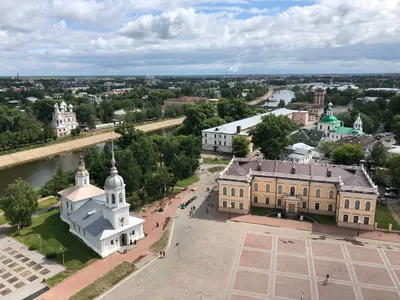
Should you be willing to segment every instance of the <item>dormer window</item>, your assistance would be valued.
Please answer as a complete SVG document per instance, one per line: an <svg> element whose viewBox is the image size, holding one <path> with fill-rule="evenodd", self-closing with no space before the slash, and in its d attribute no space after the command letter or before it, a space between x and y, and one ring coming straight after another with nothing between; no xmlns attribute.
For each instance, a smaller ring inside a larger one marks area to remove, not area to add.
<svg viewBox="0 0 400 300"><path fill-rule="evenodd" d="M109 196L110 195L106 194L106 203L109 203Z"/></svg>
<svg viewBox="0 0 400 300"><path fill-rule="evenodd" d="M115 200L115 196L116 195L112 194L112 204L115 204L116 198Z"/></svg>
<svg viewBox="0 0 400 300"><path fill-rule="evenodd" d="M122 197L122 193L119 193L119 202L122 203L123 202Z"/></svg>

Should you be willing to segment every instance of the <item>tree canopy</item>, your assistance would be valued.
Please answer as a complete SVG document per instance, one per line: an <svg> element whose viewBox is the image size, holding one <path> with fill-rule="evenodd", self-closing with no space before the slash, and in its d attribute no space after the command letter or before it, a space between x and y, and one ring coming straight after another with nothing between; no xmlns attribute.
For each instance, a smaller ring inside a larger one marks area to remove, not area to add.
<svg viewBox="0 0 400 300"><path fill-rule="evenodd" d="M385 163L388 157L388 154L386 146L380 141L376 141L371 150L370 156L370 160L375 164L378 166L383 166Z"/></svg>
<svg viewBox="0 0 400 300"><path fill-rule="evenodd" d="M6 188L6 195L0 199L0 207L3 211L6 219L10 225L29 226L31 223L32 214L37 210L38 206L38 194L34 190L27 182L20 178L18 178Z"/></svg>
<svg viewBox="0 0 400 300"><path fill-rule="evenodd" d="M286 116L281 115L277 116L273 114L270 114L263 117L262 121L256 126L250 130L250 135L252 135L255 146L260 148L261 151L266 159L276 159L280 156L281 152L284 148L290 144L290 138L287 136L296 129L297 125L290 119Z"/></svg>
<svg viewBox="0 0 400 300"><path fill-rule="evenodd" d="M250 142L248 138L244 136L235 136L233 139L232 143L233 153L236 157L245 157L249 152L249 150Z"/></svg>
<svg viewBox="0 0 400 300"><path fill-rule="evenodd" d="M343 164L348 165L359 164L360 160L364 159L365 156L361 145L345 144L343 145L338 147L332 151L332 157L337 164Z"/></svg>

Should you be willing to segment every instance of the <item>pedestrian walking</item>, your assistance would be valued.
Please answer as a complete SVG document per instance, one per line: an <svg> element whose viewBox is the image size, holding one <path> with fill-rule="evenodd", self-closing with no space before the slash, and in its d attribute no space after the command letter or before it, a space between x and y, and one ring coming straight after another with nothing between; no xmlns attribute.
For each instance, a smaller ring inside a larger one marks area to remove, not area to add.
<svg viewBox="0 0 400 300"><path fill-rule="evenodd" d="M156 227L159 227L159 222L157 220L156 224Z"/></svg>
<svg viewBox="0 0 400 300"><path fill-rule="evenodd" d="M206 213L208 214L209 213L209 209L207 207L206 209Z"/></svg>
<svg viewBox="0 0 400 300"><path fill-rule="evenodd" d="M163 254L161 250L160 252L160 258L162 258L162 254Z"/></svg>
<svg viewBox="0 0 400 300"><path fill-rule="evenodd" d="M163 251L163 258L165 258L165 251Z"/></svg>

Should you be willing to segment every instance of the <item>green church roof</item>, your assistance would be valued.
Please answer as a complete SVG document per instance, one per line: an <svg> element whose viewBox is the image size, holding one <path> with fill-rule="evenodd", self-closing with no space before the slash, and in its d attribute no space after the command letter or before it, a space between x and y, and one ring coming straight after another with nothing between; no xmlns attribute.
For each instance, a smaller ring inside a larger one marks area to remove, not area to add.
<svg viewBox="0 0 400 300"><path fill-rule="evenodd" d="M338 133L341 134L345 134L360 135L360 132L349 127L338 127L331 131L332 132Z"/></svg>
<svg viewBox="0 0 400 300"><path fill-rule="evenodd" d="M330 116L327 115L323 117L319 122L328 123L337 123L338 121L338 119L334 116L332 116L334 115Z"/></svg>

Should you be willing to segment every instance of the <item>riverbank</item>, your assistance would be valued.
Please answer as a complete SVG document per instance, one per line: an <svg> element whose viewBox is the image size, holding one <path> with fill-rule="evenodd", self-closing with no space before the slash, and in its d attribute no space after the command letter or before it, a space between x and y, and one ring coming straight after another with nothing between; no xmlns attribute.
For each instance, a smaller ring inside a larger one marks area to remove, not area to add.
<svg viewBox="0 0 400 300"><path fill-rule="evenodd" d="M0 156L0 170L24 163L54 156L59 154L71 152L75 150L81 149L111 140L111 135L110 131L105 133L101 133L87 137L85 137L56 144L33 149L9 154ZM150 132L167 128L181 125L185 117L181 117L181 118L165 120L158 122L151 123L138 126L136 128L145 132ZM117 138L119 137L116 133L114 136Z"/></svg>
<svg viewBox="0 0 400 300"><path fill-rule="evenodd" d="M270 98L273 94L274 91L271 87L268 92L264 95L250 102L248 102L248 105L251 106L255 106L261 104L263 102L267 101L269 97Z"/></svg>

